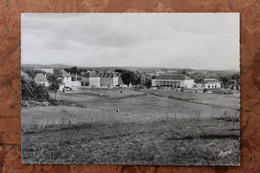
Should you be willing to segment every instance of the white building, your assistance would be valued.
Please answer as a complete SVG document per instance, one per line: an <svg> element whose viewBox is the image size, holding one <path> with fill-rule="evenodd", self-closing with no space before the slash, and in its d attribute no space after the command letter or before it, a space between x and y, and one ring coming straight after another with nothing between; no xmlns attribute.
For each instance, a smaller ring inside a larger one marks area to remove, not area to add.
<svg viewBox="0 0 260 173"><path fill-rule="evenodd" d="M152 80L152 86L155 87L168 87L185 88L193 88L194 86L194 80L183 74L175 74L163 73L165 74L161 74L153 79Z"/></svg>
<svg viewBox="0 0 260 173"><path fill-rule="evenodd" d="M91 71L87 73L87 77L89 78L89 86L92 87L100 87L100 78L95 71Z"/></svg>
<svg viewBox="0 0 260 173"><path fill-rule="evenodd" d="M71 85L72 79L71 75L64 70L61 70L62 76L62 80L61 78L62 82L62 83L59 88L60 91L64 91L64 89L69 88L71 89L72 88Z"/></svg>
<svg viewBox="0 0 260 173"><path fill-rule="evenodd" d="M199 84L198 85L199 88L203 88L212 89L220 88L221 86L220 82L216 79L203 79L203 82Z"/></svg>
<svg viewBox="0 0 260 173"><path fill-rule="evenodd" d="M34 70L40 70L45 72L48 73L54 74L54 69L51 67L34 67L33 71Z"/></svg>

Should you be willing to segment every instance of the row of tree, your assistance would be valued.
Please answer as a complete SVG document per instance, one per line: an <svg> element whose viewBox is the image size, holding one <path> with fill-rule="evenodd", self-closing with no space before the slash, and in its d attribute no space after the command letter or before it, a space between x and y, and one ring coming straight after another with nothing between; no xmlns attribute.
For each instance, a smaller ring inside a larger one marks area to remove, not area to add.
<svg viewBox="0 0 260 173"><path fill-rule="evenodd" d="M117 69L114 71L120 73L121 79L122 77L122 82L126 85L130 85L130 84L134 85L138 85L147 86L145 87L150 88L152 83L152 81L151 77L143 73L140 73L136 71L137 72L121 69Z"/></svg>

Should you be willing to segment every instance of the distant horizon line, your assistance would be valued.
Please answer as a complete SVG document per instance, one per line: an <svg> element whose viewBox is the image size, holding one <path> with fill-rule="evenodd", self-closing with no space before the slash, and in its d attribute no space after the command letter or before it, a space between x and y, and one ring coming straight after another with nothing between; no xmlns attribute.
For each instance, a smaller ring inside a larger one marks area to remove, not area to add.
<svg viewBox="0 0 260 173"><path fill-rule="evenodd" d="M69 65L60 63L46 64L34 64L36 63L28 64L29 63L25 64L21 63L21 67L23 65L29 65L33 66L33 65L50 66L59 65L64 66L68 66L72 68L72 67L83 68L125 68L123 67L128 68L154 68L161 69L159 68L166 69L183 69L190 70L213 71L235 71L239 72L241 70L239 69L217 69L219 70L213 69L198 69L194 68L180 67L164 67L148 66L85 66L73 65Z"/></svg>

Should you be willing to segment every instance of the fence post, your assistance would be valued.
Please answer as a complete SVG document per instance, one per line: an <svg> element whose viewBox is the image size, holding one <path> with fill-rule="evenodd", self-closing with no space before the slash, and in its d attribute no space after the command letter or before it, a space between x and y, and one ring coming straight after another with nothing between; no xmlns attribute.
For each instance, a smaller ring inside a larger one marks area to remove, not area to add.
<svg viewBox="0 0 260 173"><path fill-rule="evenodd" d="M61 126L63 126L64 122L64 118L61 120L63 120Z"/></svg>
<svg viewBox="0 0 260 173"><path fill-rule="evenodd" d="M93 124L95 124L95 115L93 118Z"/></svg>
<svg viewBox="0 0 260 173"><path fill-rule="evenodd" d="M45 128L46 123L46 119L45 117L43 128Z"/></svg>
<svg viewBox="0 0 260 173"><path fill-rule="evenodd" d="M40 128L43 122L43 120L41 120L38 128Z"/></svg>
<svg viewBox="0 0 260 173"><path fill-rule="evenodd" d="M199 120L201 115L200 111L198 114L198 118L197 119Z"/></svg>
<svg viewBox="0 0 260 173"><path fill-rule="evenodd" d="M73 123L72 119L70 119L68 124L69 126L73 125Z"/></svg>

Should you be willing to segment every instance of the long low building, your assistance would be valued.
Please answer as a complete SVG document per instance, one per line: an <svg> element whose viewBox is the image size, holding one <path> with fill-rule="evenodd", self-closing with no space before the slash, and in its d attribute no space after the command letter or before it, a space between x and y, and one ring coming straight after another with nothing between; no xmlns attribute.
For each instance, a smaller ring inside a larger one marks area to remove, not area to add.
<svg viewBox="0 0 260 173"><path fill-rule="evenodd" d="M203 79L202 83L197 84L197 87L200 88L214 89L221 88L221 83L216 79Z"/></svg>
<svg viewBox="0 0 260 173"><path fill-rule="evenodd" d="M194 84L194 79L192 79L187 76L183 74L169 74L165 73L167 74L161 74L153 79L152 80L152 86L155 87L168 87L185 88L193 88Z"/></svg>

